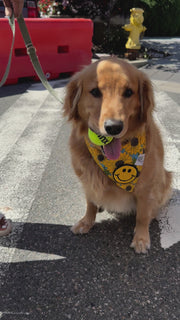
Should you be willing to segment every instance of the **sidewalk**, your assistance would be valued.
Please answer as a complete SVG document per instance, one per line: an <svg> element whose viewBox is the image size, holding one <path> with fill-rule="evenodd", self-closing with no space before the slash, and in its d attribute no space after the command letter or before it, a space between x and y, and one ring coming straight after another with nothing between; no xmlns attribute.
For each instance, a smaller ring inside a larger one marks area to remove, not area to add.
<svg viewBox="0 0 180 320"><path fill-rule="evenodd" d="M140 42L147 48L149 47L161 51L167 52L171 55L163 58L156 58L149 60L147 65L142 68L142 69L153 81L157 87L161 90L169 93L173 93L180 94L180 38L157 38L153 39L146 38Z"/></svg>

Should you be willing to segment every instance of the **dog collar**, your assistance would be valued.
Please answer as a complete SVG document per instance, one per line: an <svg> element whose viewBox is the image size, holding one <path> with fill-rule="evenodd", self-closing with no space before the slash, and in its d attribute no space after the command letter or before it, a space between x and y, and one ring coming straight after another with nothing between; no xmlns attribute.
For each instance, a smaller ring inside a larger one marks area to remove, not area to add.
<svg viewBox="0 0 180 320"><path fill-rule="evenodd" d="M119 187L129 192L133 191L137 182L142 169L145 157L146 142L146 138L145 133L141 135L136 136L129 140L122 143L122 149L119 158L115 160L108 160L98 147L91 143L88 138L85 138L86 145L94 160L97 164L110 179Z"/></svg>

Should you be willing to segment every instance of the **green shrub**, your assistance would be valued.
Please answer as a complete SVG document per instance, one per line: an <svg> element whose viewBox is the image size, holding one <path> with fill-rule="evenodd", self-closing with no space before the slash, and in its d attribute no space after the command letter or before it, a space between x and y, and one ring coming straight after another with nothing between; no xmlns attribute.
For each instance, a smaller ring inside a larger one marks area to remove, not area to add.
<svg viewBox="0 0 180 320"><path fill-rule="evenodd" d="M106 53L115 54L121 54L125 52L125 44L127 41L128 34L122 29L122 26L118 25L110 25L105 31L101 46L102 46L102 50Z"/></svg>
<svg viewBox="0 0 180 320"><path fill-rule="evenodd" d="M116 15L121 15L130 16L130 8L137 7L144 9L144 25L147 29L145 33L146 36L180 36L180 0L125 0L127 1L119 0L71 0L57 0L61 9L61 14L67 14L73 17L82 17L89 18L93 20L98 16L104 22L105 30L101 45L106 49L107 48L114 53L118 51L123 47L125 42L126 42L127 36L122 30L120 25L110 25L110 18Z"/></svg>
<svg viewBox="0 0 180 320"><path fill-rule="evenodd" d="M144 10L144 24L147 28L146 35L151 36L179 36L180 34L180 0L143 0L139 1L134 1L134 5L142 7Z"/></svg>

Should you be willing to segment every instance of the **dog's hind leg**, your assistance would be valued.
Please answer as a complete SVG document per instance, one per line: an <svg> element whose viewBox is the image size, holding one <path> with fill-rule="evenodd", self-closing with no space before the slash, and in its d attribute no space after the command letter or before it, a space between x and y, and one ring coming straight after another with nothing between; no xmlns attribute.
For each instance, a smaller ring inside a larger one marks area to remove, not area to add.
<svg viewBox="0 0 180 320"><path fill-rule="evenodd" d="M91 202L87 200L87 208L85 216L71 228L71 231L75 234L81 234L88 233L91 228L93 227L95 220L98 209L98 207L96 206Z"/></svg>

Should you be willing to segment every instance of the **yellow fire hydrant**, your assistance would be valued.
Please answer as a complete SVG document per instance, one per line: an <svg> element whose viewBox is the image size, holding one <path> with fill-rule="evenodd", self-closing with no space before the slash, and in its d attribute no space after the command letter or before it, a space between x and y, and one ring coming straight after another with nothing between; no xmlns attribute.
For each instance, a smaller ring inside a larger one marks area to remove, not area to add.
<svg viewBox="0 0 180 320"><path fill-rule="evenodd" d="M140 34L146 30L146 27L142 24L144 20L143 14L144 10L140 8L133 8L131 9L130 10L131 13L130 18L130 24L124 25L122 28L130 32L127 43L125 45L127 49L139 50L141 47L139 40L140 36Z"/></svg>

